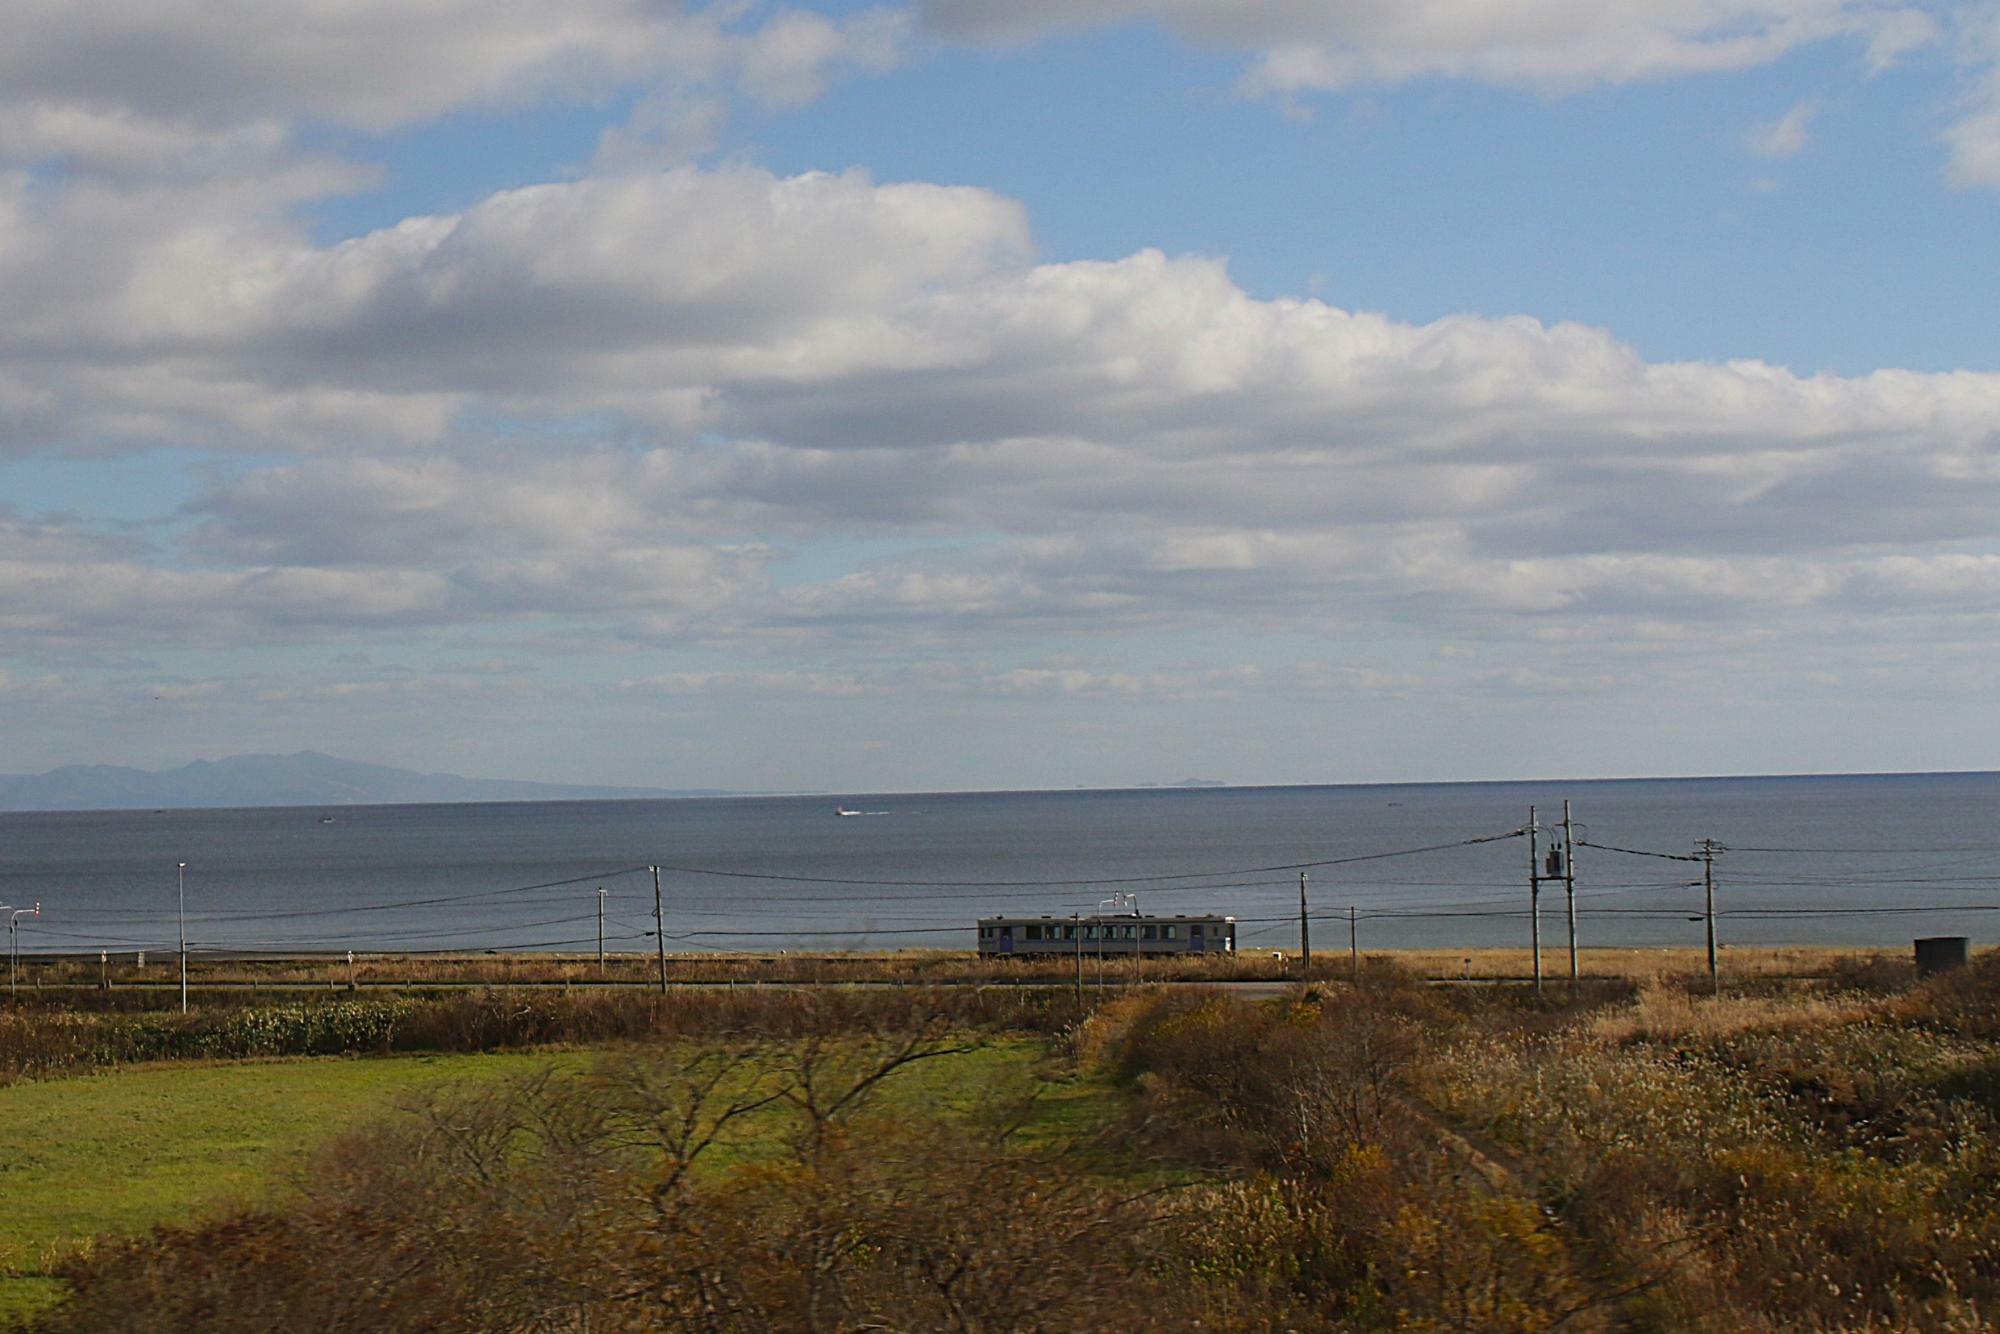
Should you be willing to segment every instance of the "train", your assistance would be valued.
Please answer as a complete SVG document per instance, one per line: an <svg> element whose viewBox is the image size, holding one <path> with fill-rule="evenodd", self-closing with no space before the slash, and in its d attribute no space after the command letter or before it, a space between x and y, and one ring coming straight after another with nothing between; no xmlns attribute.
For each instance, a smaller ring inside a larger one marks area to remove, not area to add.
<svg viewBox="0 0 2000 1334"><path fill-rule="evenodd" d="M1136 912L1062 916L996 915L977 919L977 950L980 957L1052 955L1133 956L1234 953L1236 948L1236 918L1225 914L1143 914Z"/></svg>

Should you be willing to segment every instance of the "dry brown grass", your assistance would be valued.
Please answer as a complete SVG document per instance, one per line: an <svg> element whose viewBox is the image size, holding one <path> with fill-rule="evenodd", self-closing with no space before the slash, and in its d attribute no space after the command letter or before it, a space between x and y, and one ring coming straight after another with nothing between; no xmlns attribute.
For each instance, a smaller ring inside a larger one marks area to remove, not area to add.
<svg viewBox="0 0 2000 1334"><path fill-rule="evenodd" d="M1845 993L1768 995L1698 995L1679 988L1653 985L1642 986L1631 1005L1591 1015L1581 1030L1600 1041L1615 1043L1691 1039L1710 1041L1745 1031L1819 1028L1849 1024L1884 1009L1885 1001Z"/></svg>
<svg viewBox="0 0 2000 1334"><path fill-rule="evenodd" d="M657 980L657 958L643 953L610 954L601 972L592 954L470 952L456 955L359 954L351 967L342 956L191 960L190 980L194 986L306 985L384 987L443 985L639 985ZM1067 983L1075 978L1076 962L1070 957L983 959L965 949L877 952L678 953L667 956L668 978L682 984L777 984L1025 982ZM1269 950L1246 950L1233 955L1134 959L1083 957L1085 982L1305 980L1295 952L1275 959ZM1907 951L1870 949L1786 947L1726 949L1720 963L1725 986L1908 966ZM1524 980L1532 976L1531 951L1521 948L1363 951L1365 960L1435 979ZM1579 951L1581 976L1649 985L1706 980L1706 960L1701 948L1595 948ZM22 988L92 986L107 976L113 987L170 985L177 977L177 963L171 955L155 955L142 971L127 957L102 971L96 957L24 960ZM1349 955L1337 950L1316 955L1311 979L1340 981L1350 973ZM1567 979L1566 951L1544 950L1544 978L1558 983Z"/></svg>
<svg viewBox="0 0 2000 1334"><path fill-rule="evenodd" d="M1720 952L1719 970L1725 983L1781 978L1823 977L1836 967L1874 960L1907 963L1908 951L1790 946L1786 947L1729 947ZM1626 980L1644 985L1675 979L1706 979L1706 954L1703 948L1580 948L1578 973L1585 978ZM1367 951L1368 956L1389 958L1406 969L1433 978L1518 979L1532 977L1532 952L1526 948ZM1543 952L1544 978L1561 981L1568 979L1567 949L1546 947Z"/></svg>
<svg viewBox="0 0 2000 1334"><path fill-rule="evenodd" d="M1993 1260L2000 1249L2000 1065L2000 957L1988 954L1979 965L1912 986L1906 965L1888 971L1853 956L1827 959L1825 978L1812 983L1763 981L1715 997L1667 978L1599 1011L1579 1011L1557 1028L1479 1021L1419 1071L1422 1094L1451 1117L1513 1153L1610 1267L1650 1281L1627 1314L1636 1327L1705 1330L1988 1328L2000 1297Z"/></svg>

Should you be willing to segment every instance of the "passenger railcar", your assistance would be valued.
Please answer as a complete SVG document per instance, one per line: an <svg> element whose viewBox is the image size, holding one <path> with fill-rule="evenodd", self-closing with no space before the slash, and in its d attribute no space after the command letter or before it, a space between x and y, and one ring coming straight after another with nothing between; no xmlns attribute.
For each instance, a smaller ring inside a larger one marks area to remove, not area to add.
<svg viewBox="0 0 2000 1334"><path fill-rule="evenodd" d="M1162 915L1127 913L1060 916L993 916L977 919L977 948L980 956L1075 954L1119 956L1234 953L1236 946L1236 919L1232 916L1209 914Z"/></svg>

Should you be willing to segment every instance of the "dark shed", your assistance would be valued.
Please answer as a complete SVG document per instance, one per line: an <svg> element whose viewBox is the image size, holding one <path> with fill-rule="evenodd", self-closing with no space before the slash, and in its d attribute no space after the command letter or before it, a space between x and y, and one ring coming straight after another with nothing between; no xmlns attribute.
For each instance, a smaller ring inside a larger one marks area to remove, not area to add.
<svg viewBox="0 0 2000 1334"><path fill-rule="evenodd" d="M1917 938L1914 943L1916 969L1920 975L1930 975L1965 966L1970 960L1970 939L1963 936Z"/></svg>

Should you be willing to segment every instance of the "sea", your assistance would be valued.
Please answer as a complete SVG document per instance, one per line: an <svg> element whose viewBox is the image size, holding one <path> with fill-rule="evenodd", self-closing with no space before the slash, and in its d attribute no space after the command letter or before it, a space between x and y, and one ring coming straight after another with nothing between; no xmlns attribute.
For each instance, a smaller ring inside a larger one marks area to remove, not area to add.
<svg viewBox="0 0 2000 1334"><path fill-rule="evenodd" d="M1724 948L1793 944L1907 947L1915 936L1960 935L1991 943L2000 926L2000 773L1983 773L945 793L0 814L0 903L41 910L15 919L22 954L171 951L184 928L191 952L594 950L629 951L654 949L655 866L662 931L669 951L971 949L980 915L1221 912L1237 917L1239 949L1297 949L1302 873L1316 947L1435 948L1527 945L1537 910L1548 948L1566 942L1569 883L1547 879L1530 893L1569 812L1568 867L1582 946L1701 946L1709 882Z"/></svg>

